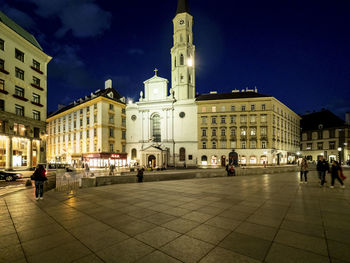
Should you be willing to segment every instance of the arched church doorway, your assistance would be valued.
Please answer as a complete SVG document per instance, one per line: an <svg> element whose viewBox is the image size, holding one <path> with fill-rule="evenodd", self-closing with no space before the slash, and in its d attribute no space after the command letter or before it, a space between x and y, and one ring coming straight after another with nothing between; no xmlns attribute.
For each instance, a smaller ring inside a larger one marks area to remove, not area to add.
<svg viewBox="0 0 350 263"><path fill-rule="evenodd" d="M155 168L156 166L156 157L154 155L150 155L148 158L148 166L152 168Z"/></svg>

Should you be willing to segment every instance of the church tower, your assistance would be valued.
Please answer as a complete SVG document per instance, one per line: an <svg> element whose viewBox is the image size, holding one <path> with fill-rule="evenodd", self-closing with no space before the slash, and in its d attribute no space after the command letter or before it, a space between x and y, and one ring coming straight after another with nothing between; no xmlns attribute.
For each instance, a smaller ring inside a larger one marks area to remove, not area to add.
<svg viewBox="0 0 350 263"><path fill-rule="evenodd" d="M172 74L171 78L172 88L175 93L176 100L195 99L195 47L193 44L193 33L192 29L193 25L193 17L189 13L188 0L178 0L178 5L176 15L173 21L174 32L173 37L173 46L171 50L172 68Z"/></svg>

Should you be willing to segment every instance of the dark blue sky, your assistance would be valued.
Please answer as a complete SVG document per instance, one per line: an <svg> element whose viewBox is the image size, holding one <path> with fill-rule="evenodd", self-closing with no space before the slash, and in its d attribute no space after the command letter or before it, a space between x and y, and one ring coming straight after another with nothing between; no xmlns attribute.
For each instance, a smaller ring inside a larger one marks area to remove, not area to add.
<svg viewBox="0 0 350 263"><path fill-rule="evenodd" d="M274 1L248 0L244 1L228 0L189 0L191 13L194 17L194 40L196 47L196 92L205 93L210 91L229 92L234 89L252 88L256 85L259 92L274 96L299 114L323 108L327 108L344 118L345 112L350 110L350 0L329 1L315 0ZM158 67L160 76L170 79L170 49L172 45L172 20L176 11L177 0L131 0L127 1L69 0L0 0L0 9L22 26L35 35L47 54L53 57L48 67L48 111L54 111L59 103L66 104L93 91L104 87L104 81L110 77L113 81L113 86L124 96L137 99L143 86L143 81L153 76L153 68Z"/></svg>

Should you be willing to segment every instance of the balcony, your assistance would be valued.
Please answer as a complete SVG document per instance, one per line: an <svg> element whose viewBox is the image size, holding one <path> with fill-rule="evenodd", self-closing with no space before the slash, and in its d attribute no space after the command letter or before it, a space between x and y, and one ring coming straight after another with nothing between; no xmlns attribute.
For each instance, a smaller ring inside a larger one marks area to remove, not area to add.
<svg viewBox="0 0 350 263"><path fill-rule="evenodd" d="M247 140L247 136L245 135L241 135L240 138L241 141L246 141Z"/></svg>
<svg viewBox="0 0 350 263"><path fill-rule="evenodd" d="M39 103L32 101L31 102L32 104L40 107L43 107L43 105Z"/></svg>
<svg viewBox="0 0 350 263"><path fill-rule="evenodd" d="M30 65L31 69L32 69L38 73L40 74L44 74L43 73L40 69L35 68L37 67L31 66Z"/></svg>
<svg viewBox="0 0 350 263"><path fill-rule="evenodd" d="M26 102L29 100L24 97L19 96L19 95L14 94L12 95L13 97Z"/></svg>
<svg viewBox="0 0 350 263"><path fill-rule="evenodd" d="M41 87L33 83L31 83L31 86L39 90L43 91L44 89Z"/></svg>
<svg viewBox="0 0 350 263"><path fill-rule="evenodd" d="M7 75L9 74L9 72L2 68L0 68L0 72L1 72Z"/></svg>
<svg viewBox="0 0 350 263"><path fill-rule="evenodd" d="M7 96L8 92L7 91L0 89L0 93L6 94Z"/></svg>

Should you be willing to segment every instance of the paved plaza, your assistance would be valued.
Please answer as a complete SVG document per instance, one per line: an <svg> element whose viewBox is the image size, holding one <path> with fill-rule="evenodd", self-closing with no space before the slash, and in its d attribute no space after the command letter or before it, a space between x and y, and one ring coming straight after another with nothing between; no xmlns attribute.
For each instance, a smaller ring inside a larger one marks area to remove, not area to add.
<svg viewBox="0 0 350 263"><path fill-rule="evenodd" d="M160 263L187 262L216 263L243 262L330 262L335 263L350 262L350 189L340 189L339 184L333 189L319 187L316 172L310 172L309 184L299 184L297 173L185 180L135 184L116 185L78 190L75 196L62 192L51 191L45 194L45 200L35 201L32 188L8 195L0 199L0 262L82 262L121 262Z"/></svg>

